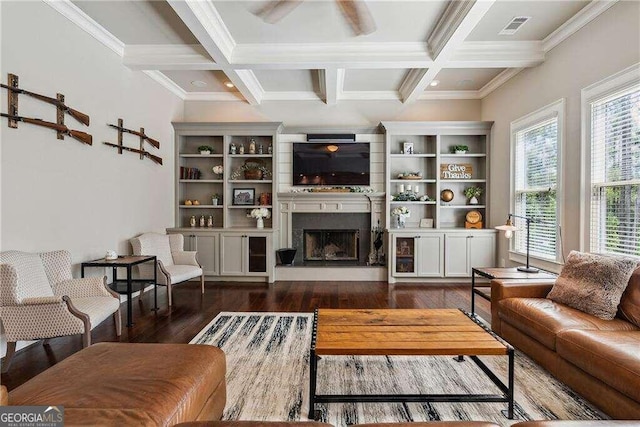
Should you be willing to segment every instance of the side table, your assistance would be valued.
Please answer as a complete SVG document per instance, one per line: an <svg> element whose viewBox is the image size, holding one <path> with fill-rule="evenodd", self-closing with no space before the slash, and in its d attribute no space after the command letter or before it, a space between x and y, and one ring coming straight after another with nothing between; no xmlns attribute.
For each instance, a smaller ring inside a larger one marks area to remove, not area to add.
<svg viewBox="0 0 640 427"><path fill-rule="evenodd" d="M112 267L113 277L112 289L118 293L127 295L127 327L133 327L132 316L132 301L133 283L143 282L148 283L152 279L132 279L132 267L139 264L147 262L153 262L154 266L153 270L154 274L153 280L154 288L154 310L158 310L157 301L157 260L156 256L118 256L118 258L113 260L108 260L104 258L81 263L81 277L84 277L85 271L85 267ZM126 268L127 273L127 277L126 281L118 280L117 272L117 268ZM118 282L126 282L126 290L121 290L117 287Z"/></svg>
<svg viewBox="0 0 640 427"><path fill-rule="evenodd" d="M487 300L491 301L491 290L490 286L480 286L476 287L475 279L477 275L491 280L496 279L515 279L519 280L556 279L557 275L553 273L541 270L537 273L529 273L518 271L516 267L510 268L482 267L473 267L472 270L471 308L470 313L475 317L475 294Z"/></svg>

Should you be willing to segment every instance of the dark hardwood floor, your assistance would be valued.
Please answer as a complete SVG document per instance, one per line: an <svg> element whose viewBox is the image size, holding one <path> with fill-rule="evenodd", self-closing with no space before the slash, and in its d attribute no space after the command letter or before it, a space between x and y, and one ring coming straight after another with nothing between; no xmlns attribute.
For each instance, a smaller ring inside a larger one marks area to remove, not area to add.
<svg viewBox="0 0 640 427"><path fill-rule="evenodd" d="M457 308L470 309L470 284L403 284L389 285L385 282L280 282L270 285L255 283L225 283L207 282L204 296L200 292L199 283L187 283L174 288L173 307L168 310L165 287L158 287L159 311L153 312L153 292L146 292L141 299L136 298L133 302L134 327L125 328L126 305L122 304L123 322L123 334L118 340L112 318L95 328L92 334L93 343L108 341L137 342L187 343L209 322L221 311L264 311L309 312L316 308ZM15 355L9 373L1 375L1 382L11 390L53 365L81 349L82 345L80 336L53 338L47 346L39 343L20 351ZM490 320L490 303L484 299L476 298L476 312L486 320ZM118 362L113 360L115 370ZM161 355L157 355L161 366Z"/></svg>

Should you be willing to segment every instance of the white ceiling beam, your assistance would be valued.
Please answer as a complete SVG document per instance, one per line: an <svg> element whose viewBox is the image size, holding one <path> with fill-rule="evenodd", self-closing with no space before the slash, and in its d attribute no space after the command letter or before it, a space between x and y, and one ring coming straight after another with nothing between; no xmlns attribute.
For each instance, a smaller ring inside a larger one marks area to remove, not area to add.
<svg viewBox="0 0 640 427"><path fill-rule="evenodd" d="M481 98L483 98L492 92L517 74L525 68L511 68L505 70L499 74L481 88L478 92Z"/></svg>
<svg viewBox="0 0 640 427"><path fill-rule="evenodd" d="M253 72L248 69L237 70L225 68L229 63L236 44L218 12L210 0L203 1L199 0L168 0L170 5L215 62L221 66L229 79L252 106L260 104L264 95L264 90Z"/></svg>
<svg viewBox="0 0 640 427"><path fill-rule="evenodd" d="M150 77L155 81L185 101L187 92L183 89L177 84L160 71L156 70L142 70L142 72Z"/></svg>
<svg viewBox="0 0 640 427"><path fill-rule="evenodd" d="M123 64L131 69L138 70L219 70L222 68L213 61L201 45L126 45L124 49L123 60Z"/></svg>
<svg viewBox="0 0 640 427"><path fill-rule="evenodd" d="M260 44L240 44L234 50L230 66L235 67L286 69L316 69L339 68L414 68L427 67L433 62L430 57L426 43L368 43L296 43Z"/></svg>
<svg viewBox="0 0 640 427"><path fill-rule="evenodd" d="M345 71L344 69L337 69L329 69L319 70L320 88L322 95L323 93L324 100L327 105L335 105L340 98L343 91Z"/></svg>
<svg viewBox="0 0 640 427"><path fill-rule="evenodd" d="M416 101L445 65L447 60L461 47L465 40L488 11L496 0L462 0L455 2L450 2L428 38L428 43L434 63L418 80L414 75L410 84L403 81L402 90L403 103Z"/></svg>
<svg viewBox="0 0 640 427"><path fill-rule="evenodd" d="M441 68L440 66L435 66L428 69L415 69L410 72L405 79L402 84L399 91L403 102L406 103L414 101L420 98L420 97L424 92L427 86L435 79L436 75L440 72Z"/></svg>

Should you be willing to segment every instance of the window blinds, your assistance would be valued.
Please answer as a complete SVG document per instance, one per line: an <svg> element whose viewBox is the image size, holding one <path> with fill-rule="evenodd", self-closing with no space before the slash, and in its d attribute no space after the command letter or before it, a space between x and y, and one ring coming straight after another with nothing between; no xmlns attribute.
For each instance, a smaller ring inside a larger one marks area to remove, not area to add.
<svg viewBox="0 0 640 427"><path fill-rule="evenodd" d="M640 85L592 103L591 104L591 198L590 243L592 252L614 254L640 256Z"/></svg>
<svg viewBox="0 0 640 427"><path fill-rule="evenodd" d="M557 205L556 201L558 161L558 120L554 117L517 132L515 140L515 191L514 198L516 215L533 218L530 228L530 254L545 259L556 260L558 251L556 246L557 234ZM515 233L514 250L526 254L526 224L524 220L515 219L515 225L523 231Z"/></svg>

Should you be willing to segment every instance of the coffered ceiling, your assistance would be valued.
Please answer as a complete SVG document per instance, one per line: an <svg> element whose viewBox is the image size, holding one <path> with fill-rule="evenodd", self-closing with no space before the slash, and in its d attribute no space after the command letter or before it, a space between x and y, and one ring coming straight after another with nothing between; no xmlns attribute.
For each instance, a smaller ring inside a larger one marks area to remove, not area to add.
<svg viewBox="0 0 640 427"><path fill-rule="evenodd" d="M156 0L116 1L75 0L45 1L120 55L125 66L144 72L186 100L245 101L254 104L276 100L322 100L330 105L345 100L395 100L406 103L424 99L480 99L525 68L543 63L547 52L609 8L616 0L573 0L551 1L523 0L435 0L391 1L365 0L377 27L371 34L355 36L334 0L306 0L275 24L266 23L255 13L266 1ZM529 18L514 35L499 35L500 31L515 17Z"/></svg>

